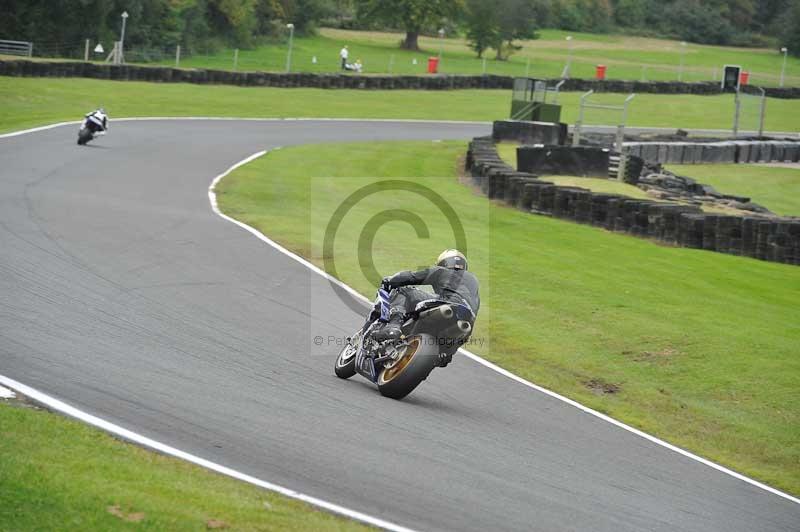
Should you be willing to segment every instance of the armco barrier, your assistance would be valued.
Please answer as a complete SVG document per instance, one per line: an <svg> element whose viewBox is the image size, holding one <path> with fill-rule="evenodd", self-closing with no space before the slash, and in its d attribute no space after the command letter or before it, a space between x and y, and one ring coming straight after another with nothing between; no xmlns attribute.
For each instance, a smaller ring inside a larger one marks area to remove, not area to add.
<svg viewBox="0 0 800 532"><path fill-rule="evenodd" d="M59 61L35 61L15 59L0 61L0 76L51 77L78 77L127 81L207 83L247 86L327 88L334 89L394 90L511 89L514 80L511 76L488 75L422 75L418 76L324 73L239 72L136 65L120 65ZM562 87L561 91L582 91L593 90L597 92L679 94L715 95L722 92L718 82L685 83L681 82L567 79ZM765 88L767 97L800 99L800 87Z"/></svg>
<svg viewBox="0 0 800 532"><path fill-rule="evenodd" d="M562 187L541 179L531 173L517 171L499 158L492 137L477 137L470 142L466 158L466 169L475 185L490 198L501 200L514 207L528 212L561 218L668 243L672 245L751 257L769 261L800 265L800 220L794 219L729 216L703 213L697 206L636 199L613 194L597 193L578 187Z"/></svg>

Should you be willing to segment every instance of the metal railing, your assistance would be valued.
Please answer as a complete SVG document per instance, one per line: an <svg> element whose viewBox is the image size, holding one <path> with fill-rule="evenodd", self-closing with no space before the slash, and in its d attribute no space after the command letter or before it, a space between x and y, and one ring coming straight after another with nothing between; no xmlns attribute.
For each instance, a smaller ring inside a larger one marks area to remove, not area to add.
<svg viewBox="0 0 800 532"><path fill-rule="evenodd" d="M621 152L624 139L624 132L627 119L628 109L630 103L635 96L634 93L629 94L622 105L613 105L593 103L588 102L588 98L595 92L591 90L582 95L580 99L579 116L573 131L573 146L577 146L580 144L581 134L584 123L584 116L586 108L616 111L621 111L621 117L617 128L614 147L617 152Z"/></svg>
<svg viewBox="0 0 800 532"><path fill-rule="evenodd" d="M765 115L766 111L766 98L764 89L756 86L750 86L758 90L761 94L751 94L738 88L735 94L735 101L734 118L732 131L734 139L738 136L740 125L742 105L748 102L757 101L758 109L758 136L763 137Z"/></svg>
<svg viewBox="0 0 800 532"><path fill-rule="evenodd" d="M7 55L16 55L32 57L33 53L33 43L25 41L0 40L0 54Z"/></svg>

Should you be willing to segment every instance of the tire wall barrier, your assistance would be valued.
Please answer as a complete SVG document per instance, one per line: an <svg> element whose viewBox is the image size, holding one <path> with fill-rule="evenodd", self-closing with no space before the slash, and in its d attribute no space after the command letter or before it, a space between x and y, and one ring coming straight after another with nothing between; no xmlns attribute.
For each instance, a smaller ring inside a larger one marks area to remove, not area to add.
<svg viewBox="0 0 800 532"><path fill-rule="evenodd" d="M429 90L476 89L512 89L513 80L511 76L488 75L377 75L330 73L301 73L241 72L195 69L182 69L158 66L100 64L69 61L33 61L21 59L0 60L0 76L35 77L78 77L109 80L165 82L180 82L204 84L223 84L244 86L328 88L332 89ZM651 82L612 80L567 79L562 87L561 91L581 91L594 90L598 92L714 95L722 92L718 82ZM777 98L800 99L800 87L765 88L767 96Z"/></svg>
<svg viewBox="0 0 800 532"><path fill-rule="evenodd" d="M746 163L767 162L800 162L800 141L788 140L739 140L707 143L689 142L626 142L623 146L623 152L629 155L640 157L649 163L672 164Z"/></svg>
<svg viewBox="0 0 800 532"><path fill-rule="evenodd" d="M530 173L517 171L501 160L491 137L477 137L470 142L466 158L466 169L474 184L489 198L503 201L509 205L532 213L546 215L604 228L608 230L657 240L668 244L750 257L768 261L800 265L800 219L768 219L755 217L706 214L696 206L636 199L613 194L598 193L577 187L557 186Z"/></svg>

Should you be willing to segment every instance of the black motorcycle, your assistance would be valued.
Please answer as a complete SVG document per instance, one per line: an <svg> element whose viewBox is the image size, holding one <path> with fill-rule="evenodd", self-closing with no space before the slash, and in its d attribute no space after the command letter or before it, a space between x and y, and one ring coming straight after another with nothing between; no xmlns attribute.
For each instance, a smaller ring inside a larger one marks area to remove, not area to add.
<svg viewBox="0 0 800 532"><path fill-rule="evenodd" d="M413 312L407 314L401 328L402 333L400 339L379 341L372 336L384 326L387 320L390 306L390 293L381 287L378 293L369 325L359 330L346 344L338 356L335 365L335 372L338 377L346 379L358 373L377 385L381 395L399 400L413 391L438 366L445 365L459 348L470 336L475 318L471 309L464 305L437 299L426 300L418 303Z"/></svg>
<svg viewBox="0 0 800 532"><path fill-rule="evenodd" d="M93 140L97 136L103 135L106 133L102 130L94 126L87 118L82 124L78 132L78 136L77 145L86 145L89 141Z"/></svg>

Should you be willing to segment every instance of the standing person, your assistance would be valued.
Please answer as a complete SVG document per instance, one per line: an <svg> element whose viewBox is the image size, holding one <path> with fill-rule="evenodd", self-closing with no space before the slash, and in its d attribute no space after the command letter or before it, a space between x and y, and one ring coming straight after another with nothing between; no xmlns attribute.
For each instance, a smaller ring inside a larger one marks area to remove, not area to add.
<svg viewBox="0 0 800 532"><path fill-rule="evenodd" d="M341 64L341 69L344 70L346 69L347 61L349 54L347 45L344 45L340 52Z"/></svg>

